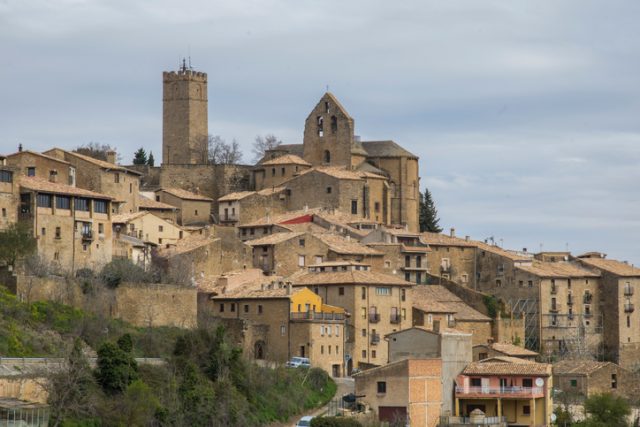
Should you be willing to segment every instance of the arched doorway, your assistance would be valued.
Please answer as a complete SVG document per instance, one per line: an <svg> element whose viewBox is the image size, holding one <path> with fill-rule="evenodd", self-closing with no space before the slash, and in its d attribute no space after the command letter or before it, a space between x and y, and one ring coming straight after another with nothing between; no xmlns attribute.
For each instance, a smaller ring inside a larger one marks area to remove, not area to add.
<svg viewBox="0 0 640 427"><path fill-rule="evenodd" d="M255 359L259 360L263 360L265 357L266 348L266 344L262 341L257 341L254 346L254 355Z"/></svg>

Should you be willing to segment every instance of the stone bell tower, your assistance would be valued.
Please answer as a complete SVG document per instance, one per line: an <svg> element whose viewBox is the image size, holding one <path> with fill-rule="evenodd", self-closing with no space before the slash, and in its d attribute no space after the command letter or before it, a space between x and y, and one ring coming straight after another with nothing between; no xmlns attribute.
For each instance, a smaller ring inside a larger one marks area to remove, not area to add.
<svg viewBox="0 0 640 427"><path fill-rule="evenodd" d="M194 71L183 58L183 63L179 71L163 72L163 164L207 164L208 111L207 88L207 73Z"/></svg>

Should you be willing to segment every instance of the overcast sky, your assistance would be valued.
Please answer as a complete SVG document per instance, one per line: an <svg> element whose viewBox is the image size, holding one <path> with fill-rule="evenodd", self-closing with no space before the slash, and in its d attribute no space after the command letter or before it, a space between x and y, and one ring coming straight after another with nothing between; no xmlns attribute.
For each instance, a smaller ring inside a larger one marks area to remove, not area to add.
<svg viewBox="0 0 640 427"><path fill-rule="evenodd" d="M57 146L70 149L91 141L114 145L128 164L135 149L142 146L161 158L162 71L177 69L180 57L191 55L193 68L208 73L209 133L240 141L249 163L251 144L257 134L274 133L286 143L301 143L305 118L328 86L356 120L356 131L364 139L392 139L420 156L422 184L432 190L444 228L481 240L491 236L508 248L538 250L603 251L613 258L640 263L640 1L555 0L381 1L366 0L280 1L49 0L0 0L0 153L16 152L18 142L35 151Z"/></svg>

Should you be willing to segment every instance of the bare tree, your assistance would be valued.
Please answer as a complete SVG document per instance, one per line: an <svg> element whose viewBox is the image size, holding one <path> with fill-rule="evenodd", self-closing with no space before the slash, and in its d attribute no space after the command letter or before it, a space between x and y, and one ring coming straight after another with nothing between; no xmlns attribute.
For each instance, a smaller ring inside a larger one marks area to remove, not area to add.
<svg viewBox="0 0 640 427"><path fill-rule="evenodd" d="M268 134L263 137L259 135L256 137L253 145L252 152L254 155L254 162L257 162L264 157L266 151L273 149L282 143L274 134Z"/></svg>
<svg viewBox="0 0 640 427"><path fill-rule="evenodd" d="M107 161L107 153L110 151L116 151L114 147L113 147L108 144L103 144L96 142L90 142L77 147L73 151L78 153L92 157L99 160ZM120 161L120 156L118 156L118 161Z"/></svg>
<svg viewBox="0 0 640 427"><path fill-rule="evenodd" d="M208 135L208 159L210 164L238 164L242 159L242 153L238 142L234 138L231 143L228 143L218 135L214 136Z"/></svg>

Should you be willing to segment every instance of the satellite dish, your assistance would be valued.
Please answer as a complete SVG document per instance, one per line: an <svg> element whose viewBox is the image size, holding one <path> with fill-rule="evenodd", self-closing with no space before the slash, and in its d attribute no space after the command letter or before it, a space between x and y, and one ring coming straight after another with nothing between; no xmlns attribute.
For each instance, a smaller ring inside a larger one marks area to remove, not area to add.
<svg viewBox="0 0 640 427"><path fill-rule="evenodd" d="M539 387L543 387L544 385L544 380L541 378L536 378L535 383L536 386Z"/></svg>

